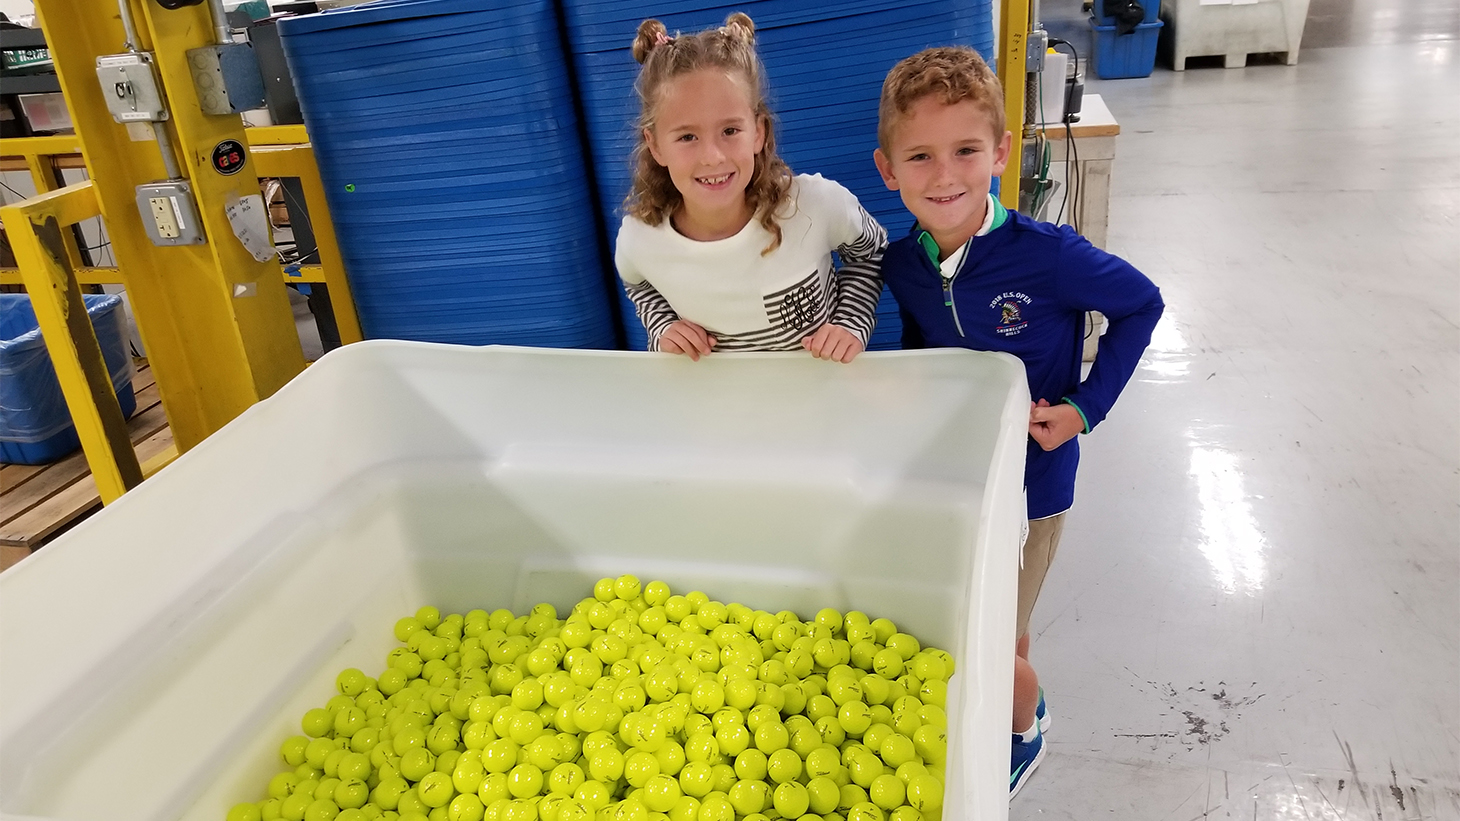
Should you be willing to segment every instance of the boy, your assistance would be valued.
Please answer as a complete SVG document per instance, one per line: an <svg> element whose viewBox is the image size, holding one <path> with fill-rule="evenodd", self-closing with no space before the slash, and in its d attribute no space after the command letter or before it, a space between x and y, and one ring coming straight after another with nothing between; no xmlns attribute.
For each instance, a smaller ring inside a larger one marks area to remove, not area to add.
<svg viewBox="0 0 1460 821"><path fill-rule="evenodd" d="M1025 363L1032 398L1025 480L1029 525L1020 568L1010 792L1011 800L1043 758L1048 717L1038 679L1028 661L1028 620L1061 535L1064 513L1072 505L1078 454L1076 435L1102 422L1134 370L1164 307L1157 286L1127 263L1096 248L1071 230L1007 211L990 193L991 180L1005 168L1013 136L1005 130L1003 93L995 76L972 48L931 48L898 63L885 79L879 109L879 147L873 157L888 189L897 191L917 221L909 235L889 245L882 263L883 276L902 309L905 347L960 347L1013 353ZM1104 312L1110 323L1088 378L1080 381L1084 315L1089 310Z"/></svg>

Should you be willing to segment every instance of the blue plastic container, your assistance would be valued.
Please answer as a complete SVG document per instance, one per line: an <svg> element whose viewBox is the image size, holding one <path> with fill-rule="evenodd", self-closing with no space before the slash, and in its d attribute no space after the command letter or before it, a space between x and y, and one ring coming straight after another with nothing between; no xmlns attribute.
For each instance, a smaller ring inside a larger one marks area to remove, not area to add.
<svg viewBox="0 0 1460 821"><path fill-rule="evenodd" d="M550 0L385 0L281 20L278 28L314 150L365 336L463 344L503 344L572 348L616 348L613 308L555 6Z"/></svg>
<svg viewBox="0 0 1460 821"><path fill-rule="evenodd" d="M837 4L810 0L750 0L738 3L708 0L563 0L561 7L587 130L601 209L611 245L622 220L621 205L629 189L632 168L629 159L635 140L633 124L640 112L633 85L639 69L628 50L642 19L659 18L670 31L694 32L722 24L731 11L744 11L755 21L757 46L766 68L771 107L777 118L777 149L795 173L819 173L851 190L894 240L905 237L913 221L897 194L886 189L871 158L876 142L878 100L885 75L899 60L929 46L960 44L972 46L991 62L993 55L992 7L988 4L937 0L849 0ZM895 301L884 290L869 350L901 348L901 321ZM624 332L630 348L643 350L646 335L628 300L621 296Z"/></svg>
<svg viewBox="0 0 1460 821"><path fill-rule="evenodd" d="M1142 24L1158 22L1161 4L1160 0L1141 0L1145 12ZM1116 26L1115 17L1103 14L1103 0L1094 0L1092 12L1098 26Z"/></svg>
<svg viewBox="0 0 1460 821"><path fill-rule="evenodd" d="M80 448L79 439L27 294L0 294L0 463L38 465L56 461ZM132 383L133 369L124 331L120 296L110 295L83 296L124 416L129 418L137 407Z"/></svg>
<svg viewBox="0 0 1460 821"><path fill-rule="evenodd" d="M1148 76L1153 72L1159 32L1164 24L1160 21L1139 24L1134 31L1125 35L1117 35L1115 25L1106 26L1098 25L1092 16L1090 20L1095 37L1094 69L1097 76L1102 79L1138 78Z"/></svg>

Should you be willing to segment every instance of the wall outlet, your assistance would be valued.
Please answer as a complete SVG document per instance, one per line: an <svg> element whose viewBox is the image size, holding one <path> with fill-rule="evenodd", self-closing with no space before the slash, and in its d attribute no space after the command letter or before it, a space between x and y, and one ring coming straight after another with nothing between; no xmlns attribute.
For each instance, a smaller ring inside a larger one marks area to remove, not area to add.
<svg viewBox="0 0 1460 821"><path fill-rule="evenodd" d="M180 235L178 218L171 198L163 196L164 197L150 197L148 201L152 218L157 234L164 239L175 239Z"/></svg>
<svg viewBox="0 0 1460 821"><path fill-rule="evenodd" d="M189 183L185 181L164 181L145 184L136 188L136 200L144 228L154 244L161 246L196 244L205 242L196 205Z"/></svg>

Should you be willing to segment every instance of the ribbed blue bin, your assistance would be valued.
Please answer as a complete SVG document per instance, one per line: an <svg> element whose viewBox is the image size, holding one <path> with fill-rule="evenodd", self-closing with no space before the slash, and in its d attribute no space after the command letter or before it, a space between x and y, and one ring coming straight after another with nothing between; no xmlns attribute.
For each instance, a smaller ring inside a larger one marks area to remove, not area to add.
<svg viewBox="0 0 1460 821"><path fill-rule="evenodd" d="M983 2L929 2L895 3L884 0L852 0L840 3L773 0L726 5L707 0L684 2L611 2L607 0L563 0L564 20L589 135L589 147L610 242L622 219L621 204L629 189L635 121L639 112L632 86L639 68L628 51L640 21L652 17L662 20L671 31L693 32L721 24L732 11L744 11L756 22L758 48L766 66L771 108L778 116L777 149L796 173L819 173L848 187L896 240L906 234L913 222L896 193L886 190L871 159L876 143L877 106L884 77L896 62L928 46L969 44L990 60L993 54L991 4ZM870 349L900 348L901 324L893 298L884 290ZM646 335L626 299L622 299L625 333L631 348L643 349Z"/></svg>
<svg viewBox="0 0 1460 821"><path fill-rule="evenodd" d="M612 348L616 343L613 311L555 7L549 0L386 0L281 20L278 26L318 164L365 336L475 344L505 344L573 348Z"/></svg>
<svg viewBox="0 0 1460 821"><path fill-rule="evenodd" d="M0 463L38 465L56 461L80 448L79 438L27 294L0 294ZM113 295L82 295L124 416L130 418L137 405L132 385L133 369L124 331L120 297Z"/></svg>
<svg viewBox="0 0 1460 821"><path fill-rule="evenodd" d="M1114 25L1107 26L1097 25L1093 16L1090 20L1095 37L1094 67L1097 76L1102 79L1140 78L1149 76L1153 72L1159 32L1164 24L1160 21L1139 24L1130 34L1120 35Z"/></svg>
<svg viewBox="0 0 1460 821"><path fill-rule="evenodd" d="M1092 15L1096 21L1096 25L1103 26L1116 26L1115 16L1105 14L1103 0L1094 0L1092 8ZM1144 10L1144 14L1141 24L1147 24L1158 21L1161 4L1160 0L1140 0Z"/></svg>

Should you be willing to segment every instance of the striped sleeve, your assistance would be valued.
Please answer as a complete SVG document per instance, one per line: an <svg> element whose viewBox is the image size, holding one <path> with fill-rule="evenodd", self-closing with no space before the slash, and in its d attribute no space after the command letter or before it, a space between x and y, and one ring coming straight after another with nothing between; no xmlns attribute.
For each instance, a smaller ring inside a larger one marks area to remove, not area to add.
<svg viewBox="0 0 1460 821"><path fill-rule="evenodd" d="M680 318L668 301L642 274L636 261L635 250L643 239L643 226L631 217L625 217L617 235L614 262L628 297L635 307L635 313L646 329L648 340L648 351L658 351L660 338L665 330Z"/></svg>
<svg viewBox="0 0 1460 821"><path fill-rule="evenodd" d="M679 318L666 298L646 280L642 280L636 284L630 284L625 280L625 289L628 297L635 307L636 314L645 327L648 338L648 351L658 351L660 338L665 330Z"/></svg>
<svg viewBox="0 0 1460 821"><path fill-rule="evenodd" d="M882 291L881 260L887 244L885 231L847 191L852 203L856 225L856 235L836 248L842 264L836 275L836 299L830 321L851 331L865 347L875 327L877 305Z"/></svg>

